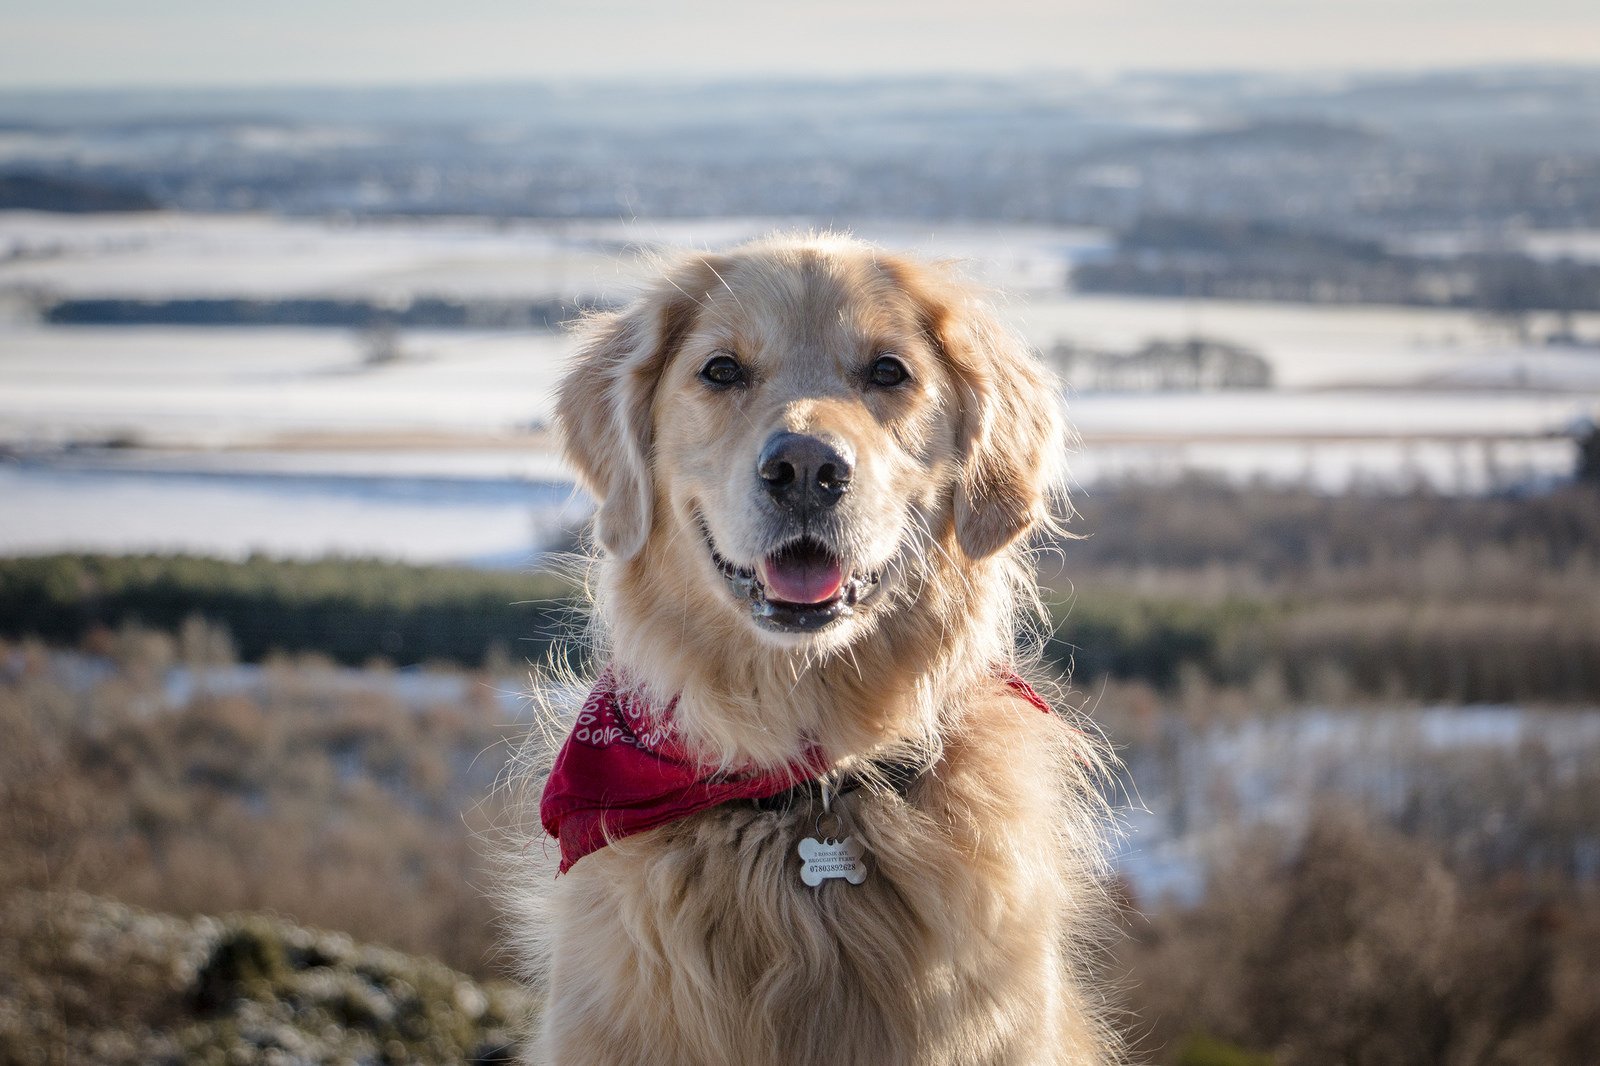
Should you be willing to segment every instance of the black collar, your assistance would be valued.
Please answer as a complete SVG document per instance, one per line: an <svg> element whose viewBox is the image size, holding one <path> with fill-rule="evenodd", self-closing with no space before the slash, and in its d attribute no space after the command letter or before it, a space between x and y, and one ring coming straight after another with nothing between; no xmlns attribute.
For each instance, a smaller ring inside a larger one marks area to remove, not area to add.
<svg viewBox="0 0 1600 1066"><path fill-rule="evenodd" d="M863 768L844 775L830 786L833 796L843 795L865 788L880 794L894 793L904 800L916 782L932 767L925 759L917 761L880 759L868 761ZM808 806L821 799L823 778L813 778L799 783L792 788L768 797L752 801L758 809L769 811L787 811L802 803Z"/></svg>

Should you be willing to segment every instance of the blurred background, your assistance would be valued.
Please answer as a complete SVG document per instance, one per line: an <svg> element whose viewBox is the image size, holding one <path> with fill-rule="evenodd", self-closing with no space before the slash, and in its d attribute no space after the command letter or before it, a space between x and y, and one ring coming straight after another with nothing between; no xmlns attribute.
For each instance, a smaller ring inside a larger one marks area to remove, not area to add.
<svg viewBox="0 0 1600 1066"><path fill-rule="evenodd" d="M547 419L573 316L626 298L646 252L722 246L776 229L843 228L896 249L960 259L1068 384L1078 534L1043 558L1054 628L1044 647L1125 760L1114 883L1123 925L1100 964L1141 1062L1194 1066L1324 1063L1588 1063L1600 1061L1600 130L1600 12L1572 2L1121 4L820 4L763 15L726 2L479 5L447 17L432 4L286 1L268 13L175 0L125 5L7 0L0 71L0 1062L504 1062L527 997L511 985L490 898L491 840L513 820L502 778L530 719L529 672L583 630L583 597L559 559L581 539L591 508L554 451Z"/></svg>

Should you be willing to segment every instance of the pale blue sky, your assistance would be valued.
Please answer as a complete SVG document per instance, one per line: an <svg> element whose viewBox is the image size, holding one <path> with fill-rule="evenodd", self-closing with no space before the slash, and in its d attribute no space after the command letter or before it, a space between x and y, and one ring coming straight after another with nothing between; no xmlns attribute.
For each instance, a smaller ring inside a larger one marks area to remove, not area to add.
<svg viewBox="0 0 1600 1066"><path fill-rule="evenodd" d="M1014 0L679 0L578 0L557 4L539 1L281 0L271 4L210 0L0 0L0 86L51 86L382 83L639 76L703 79L767 74L849 76L939 71L998 72L1054 68L1107 72L1130 68L1392 69L1529 62L1600 63L1600 0L1061 0L1055 4Z"/></svg>

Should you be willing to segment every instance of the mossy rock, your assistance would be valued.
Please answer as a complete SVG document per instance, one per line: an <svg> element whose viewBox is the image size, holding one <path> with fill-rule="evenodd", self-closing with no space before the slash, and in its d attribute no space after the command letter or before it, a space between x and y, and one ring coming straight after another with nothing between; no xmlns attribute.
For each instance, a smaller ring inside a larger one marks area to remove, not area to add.
<svg viewBox="0 0 1600 1066"><path fill-rule="evenodd" d="M57 1060L105 1063L306 1066L515 1062L516 1035L533 1004L528 992L510 984L476 982L434 960L356 943L344 935L314 931L259 914L187 920L153 914L94 897L32 897L0 909L0 933L49 928L57 942L47 951L16 952L17 958L38 960L36 974L0 975L0 985L42 990L37 1001L0 1014L0 1048L5 1062L47 1062L48 1056L9 1053L12 1048L51 1049ZM63 997L49 990L65 979L74 984L71 1016L60 1013ZM42 972L52 959L72 960L72 969ZM153 1016L151 1004L168 1005L160 1019ZM47 926L37 918L48 910L55 920Z"/></svg>

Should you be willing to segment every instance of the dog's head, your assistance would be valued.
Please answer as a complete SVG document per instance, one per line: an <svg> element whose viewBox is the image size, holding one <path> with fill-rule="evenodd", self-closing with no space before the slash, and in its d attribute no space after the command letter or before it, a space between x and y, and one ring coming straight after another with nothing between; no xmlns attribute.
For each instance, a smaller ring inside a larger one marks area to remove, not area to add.
<svg viewBox="0 0 1600 1066"><path fill-rule="evenodd" d="M652 568L655 588L670 587L691 619L715 612L765 644L820 652L847 646L894 611L912 609L914 590L941 566L969 574L1022 537L1045 515L1063 444L1056 388L1036 361L967 290L939 271L842 237L765 240L724 254L694 255L671 267L625 310L589 321L580 351L559 388L558 411L568 456L599 503L596 536L614 560Z"/></svg>

